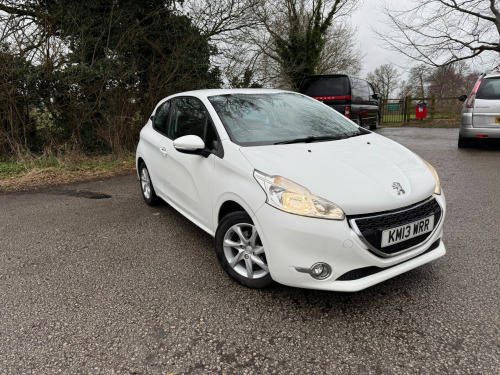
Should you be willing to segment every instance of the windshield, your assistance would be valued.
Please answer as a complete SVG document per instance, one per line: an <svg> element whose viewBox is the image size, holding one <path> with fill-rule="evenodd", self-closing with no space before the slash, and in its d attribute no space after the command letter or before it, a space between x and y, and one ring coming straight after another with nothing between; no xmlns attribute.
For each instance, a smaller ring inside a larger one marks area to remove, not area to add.
<svg viewBox="0 0 500 375"><path fill-rule="evenodd" d="M215 96L209 98L234 143L244 146L250 146L280 143L294 143L289 141L297 140L316 141L324 141L343 138L360 134L359 128L343 116L317 101L295 93L278 93L274 94L234 94Z"/></svg>

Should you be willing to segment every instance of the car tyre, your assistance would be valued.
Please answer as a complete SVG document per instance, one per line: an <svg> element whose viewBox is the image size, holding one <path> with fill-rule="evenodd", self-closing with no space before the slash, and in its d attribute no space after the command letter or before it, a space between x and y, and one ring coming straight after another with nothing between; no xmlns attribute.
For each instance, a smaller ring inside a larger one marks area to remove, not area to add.
<svg viewBox="0 0 500 375"><path fill-rule="evenodd" d="M370 130L374 130L378 129L380 122L380 113L377 113L377 114L376 118L375 123L374 125L370 125Z"/></svg>
<svg viewBox="0 0 500 375"><path fill-rule="evenodd" d="M269 287L274 283L269 272L264 247L261 241L257 230L248 214L242 211L238 211L226 215L221 221L217 229L215 239L215 247L218 260L225 272L239 283L247 287L258 289Z"/></svg>
<svg viewBox="0 0 500 375"><path fill-rule="evenodd" d="M469 148L470 146L470 140L468 138L462 137L459 133L458 144L458 148Z"/></svg>
<svg viewBox="0 0 500 375"><path fill-rule="evenodd" d="M161 203L161 199L157 196L150 177L149 172L144 162L140 164L139 171L141 191L144 199L146 203L150 206L155 206Z"/></svg>

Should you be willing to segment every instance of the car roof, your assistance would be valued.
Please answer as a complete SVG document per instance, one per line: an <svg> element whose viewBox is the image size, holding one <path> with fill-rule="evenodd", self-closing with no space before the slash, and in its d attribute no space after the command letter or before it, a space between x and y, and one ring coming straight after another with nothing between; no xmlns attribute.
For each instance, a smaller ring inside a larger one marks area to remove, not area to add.
<svg viewBox="0 0 500 375"><path fill-rule="evenodd" d="M221 95L242 94L271 94L291 92L286 90L274 89L267 89L245 88L243 89L211 89L195 90L178 93L174 95L168 96L171 97L185 96L208 97Z"/></svg>
<svg viewBox="0 0 500 375"><path fill-rule="evenodd" d="M355 76L348 74L338 73L332 73L330 74L309 75L304 77L304 78L308 78L331 77L345 77L361 79L367 81L365 80L367 79L356 76Z"/></svg>
<svg viewBox="0 0 500 375"><path fill-rule="evenodd" d="M496 70L491 70L493 71L485 72L484 74L484 78L495 77L500 77L500 71Z"/></svg>
<svg viewBox="0 0 500 375"><path fill-rule="evenodd" d="M346 77L350 79L355 78L355 79L359 79L367 82L371 84L371 82L364 78L359 77L347 74L343 74L341 73L337 74L334 73L330 74L310 75L303 77L299 85L299 93L306 79L314 78L312 79L319 78L329 78Z"/></svg>

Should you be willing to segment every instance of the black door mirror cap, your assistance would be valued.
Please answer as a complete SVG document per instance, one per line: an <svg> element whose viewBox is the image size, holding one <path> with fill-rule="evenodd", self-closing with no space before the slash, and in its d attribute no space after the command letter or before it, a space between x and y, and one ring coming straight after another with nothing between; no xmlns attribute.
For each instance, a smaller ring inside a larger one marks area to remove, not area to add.
<svg viewBox="0 0 500 375"><path fill-rule="evenodd" d="M186 154L196 155L200 155L206 158L212 154L212 152L211 150L207 148L203 148L203 149L190 150L176 149L178 152Z"/></svg>

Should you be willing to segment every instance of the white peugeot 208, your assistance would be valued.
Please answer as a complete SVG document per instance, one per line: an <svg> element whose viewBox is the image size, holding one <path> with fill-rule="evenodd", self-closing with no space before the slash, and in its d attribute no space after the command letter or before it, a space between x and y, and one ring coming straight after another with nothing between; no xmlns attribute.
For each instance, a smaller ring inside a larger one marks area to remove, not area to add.
<svg viewBox="0 0 500 375"><path fill-rule="evenodd" d="M176 94L161 100L141 132L136 157L138 174L144 200L151 206L163 200L215 238L215 251L222 268L233 278L245 286L256 288L268 287L273 281L291 286L337 291L359 291L445 255L445 246L441 240L445 213L445 198L436 172L431 165L398 143L359 127L329 107L311 98L293 92L261 89L237 90L202 90Z"/></svg>

